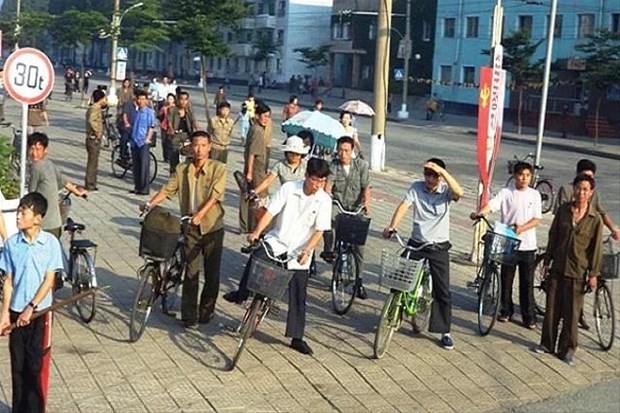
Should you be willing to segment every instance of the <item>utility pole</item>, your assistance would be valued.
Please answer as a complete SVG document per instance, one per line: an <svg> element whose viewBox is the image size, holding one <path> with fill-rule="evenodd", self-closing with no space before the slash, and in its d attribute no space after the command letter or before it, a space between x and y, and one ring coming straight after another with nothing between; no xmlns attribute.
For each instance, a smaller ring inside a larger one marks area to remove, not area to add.
<svg viewBox="0 0 620 413"><path fill-rule="evenodd" d="M389 71L390 65L390 37L392 6L392 0L380 0L378 14L374 79L374 106L375 116L373 117L371 143L371 157L370 162L372 171L380 171L384 169L385 151L385 136L387 93L390 75Z"/></svg>
<svg viewBox="0 0 620 413"><path fill-rule="evenodd" d="M407 110L408 98L409 66L411 55L411 33L410 29L411 23L411 0L407 0L406 7L406 24L404 40L404 63L403 92L401 109L398 113L398 119L408 119L409 113Z"/></svg>
<svg viewBox="0 0 620 413"><path fill-rule="evenodd" d="M15 49L19 49L18 43L21 30L20 20L21 8L21 0L17 0L16 7L16 21L14 34L15 38Z"/></svg>
<svg viewBox="0 0 620 413"><path fill-rule="evenodd" d="M115 0L111 26L111 56L110 79L110 89L108 95L108 100L111 105L116 105L118 101L118 97L116 95L117 59L118 38L120 33L120 0Z"/></svg>
<svg viewBox="0 0 620 413"><path fill-rule="evenodd" d="M541 96L539 120L538 124L536 152L535 161L535 165L539 165L541 161L541 156L543 139L546 117L546 113L551 65L552 53L554 39L556 15L557 13L557 0L551 0L551 6L548 36L544 71L542 92Z"/></svg>

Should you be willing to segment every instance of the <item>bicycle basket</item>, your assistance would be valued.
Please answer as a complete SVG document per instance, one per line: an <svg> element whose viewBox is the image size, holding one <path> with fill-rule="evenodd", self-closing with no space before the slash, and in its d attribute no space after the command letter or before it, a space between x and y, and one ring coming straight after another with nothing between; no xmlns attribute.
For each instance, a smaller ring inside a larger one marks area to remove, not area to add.
<svg viewBox="0 0 620 413"><path fill-rule="evenodd" d="M252 258L251 263L250 272L248 280L248 288L249 290L274 300L281 300L285 292L292 277L293 273L285 268L277 266L277 264L254 258Z"/></svg>
<svg viewBox="0 0 620 413"><path fill-rule="evenodd" d="M359 216L343 214L339 214L336 218L336 240L355 245L365 245L365 244L369 230L370 222L370 218Z"/></svg>
<svg viewBox="0 0 620 413"><path fill-rule="evenodd" d="M518 258L518 249L521 242L519 239L513 238L488 230L483 238L484 244L484 258L501 264L510 265L515 265Z"/></svg>
<svg viewBox="0 0 620 413"><path fill-rule="evenodd" d="M423 273L424 260L412 260L402 257L398 254L390 253L382 249L381 268L381 272L380 285L384 287L407 292L412 291Z"/></svg>
<svg viewBox="0 0 620 413"><path fill-rule="evenodd" d="M605 279L619 279L620 261L620 252L614 251L613 245L611 241L607 241L603 243L603 250L601 272L601 277Z"/></svg>
<svg viewBox="0 0 620 413"><path fill-rule="evenodd" d="M154 207L146 216L142 224L139 248L139 255L167 259L172 257L176 248L180 234L180 229L179 218L159 207Z"/></svg>

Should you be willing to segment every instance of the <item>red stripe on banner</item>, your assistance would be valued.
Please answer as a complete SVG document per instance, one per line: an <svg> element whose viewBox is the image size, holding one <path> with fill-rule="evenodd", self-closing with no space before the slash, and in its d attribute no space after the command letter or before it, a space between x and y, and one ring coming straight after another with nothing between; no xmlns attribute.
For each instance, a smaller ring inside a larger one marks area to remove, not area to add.
<svg viewBox="0 0 620 413"><path fill-rule="evenodd" d="M477 159L478 169L483 188L483 206L488 195L489 178L489 160L487 156L487 146L488 124L491 100L492 74L492 68L488 67L480 67L480 74L479 98L478 117L477 142Z"/></svg>
<svg viewBox="0 0 620 413"><path fill-rule="evenodd" d="M42 344L44 351L39 380L43 397L44 407L45 412L48 398L49 382L51 359L52 322L52 312L49 312L44 315L44 331L42 339Z"/></svg>

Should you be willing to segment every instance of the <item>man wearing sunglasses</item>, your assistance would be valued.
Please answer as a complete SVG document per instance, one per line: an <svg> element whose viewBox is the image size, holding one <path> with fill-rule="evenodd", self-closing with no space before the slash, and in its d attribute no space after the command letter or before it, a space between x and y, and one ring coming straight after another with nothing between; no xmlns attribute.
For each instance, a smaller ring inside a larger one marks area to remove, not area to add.
<svg viewBox="0 0 620 413"><path fill-rule="evenodd" d="M385 237L394 232L410 207L413 206L413 230L408 244L413 247L418 247L426 243L434 243L416 253L411 253L408 258L418 260L425 257L429 261L433 290L432 288L433 299L429 327L429 332L441 334L440 344L446 349L450 350L454 348L453 340L450 335L451 315L451 302L449 268L449 250L451 246L449 239L450 230L449 223L449 214L450 204L459 200L463 196L464 191L456 180L447 170L443 160L436 158L431 158L424 165L424 180L414 182L403 200L396 209L391 220L389 227L384 230ZM420 331L414 325L414 332Z"/></svg>

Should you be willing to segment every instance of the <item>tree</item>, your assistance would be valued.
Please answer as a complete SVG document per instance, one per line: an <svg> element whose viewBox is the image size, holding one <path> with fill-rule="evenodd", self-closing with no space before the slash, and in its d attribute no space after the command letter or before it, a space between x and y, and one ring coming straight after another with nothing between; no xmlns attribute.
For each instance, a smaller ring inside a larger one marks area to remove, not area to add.
<svg viewBox="0 0 620 413"><path fill-rule="evenodd" d="M263 62L267 63L268 59L278 52L279 45L273 40L272 33L268 32L269 33L262 33L258 35L256 40L253 45L254 51L254 60L257 62Z"/></svg>
<svg viewBox="0 0 620 413"><path fill-rule="evenodd" d="M602 30L590 36L588 42L575 46L575 50L585 53L586 65L587 70L586 77L586 81L589 86L599 91L595 112L595 146L598 142L600 106L606 92L610 87L620 84L620 34L611 32L607 30Z"/></svg>
<svg viewBox="0 0 620 413"><path fill-rule="evenodd" d="M308 69L315 71L317 68L325 66L329 63L329 55L330 45L322 45L315 48L308 47L298 48L294 49L294 52L301 54L301 58L297 60L304 63Z"/></svg>
<svg viewBox="0 0 620 413"><path fill-rule="evenodd" d="M507 37L502 40L502 46L504 47L503 64L504 69L511 74L511 86L518 91L517 118L517 133L521 135L522 127L523 92L529 82L540 80L542 75L542 61L532 63L532 57L543 40L533 43L531 39L531 35L527 30L513 32ZM491 54L491 50L485 49L482 53L487 55Z"/></svg>
<svg viewBox="0 0 620 413"><path fill-rule="evenodd" d="M50 0L21 0L21 11L32 11L47 12L50 4ZM15 16L16 12L17 0L4 0L4 1L0 10L0 15L7 17Z"/></svg>
<svg viewBox="0 0 620 413"><path fill-rule="evenodd" d="M209 119L209 103L207 89L207 83L206 60L207 56L215 57L228 55L229 50L221 34L220 30L224 28L236 28L239 21L248 14L243 0L169 0L169 10L171 10L171 18L177 22L174 26L173 37L181 42L191 51L200 55L200 72L203 82L203 95L205 102L205 111L207 119Z"/></svg>
<svg viewBox="0 0 620 413"><path fill-rule="evenodd" d="M72 9L66 11L54 21L51 31L54 38L59 45L73 47L82 46L81 69L82 75L85 71L85 66L87 50L93 39L102 30L108 25L108 19L101 13L97 11L80 11ZM82 87L81 101L84 102L84 91Z"/></svg>

